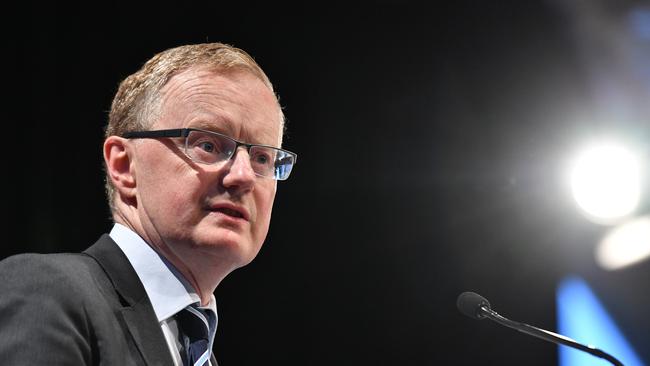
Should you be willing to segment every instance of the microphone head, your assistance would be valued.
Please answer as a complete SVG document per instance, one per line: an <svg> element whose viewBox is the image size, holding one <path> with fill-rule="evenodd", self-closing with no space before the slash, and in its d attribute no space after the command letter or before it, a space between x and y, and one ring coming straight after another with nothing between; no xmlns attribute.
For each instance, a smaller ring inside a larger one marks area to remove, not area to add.
<svg viewBox="0 0 650 366"><path fill-rule="evenodd" d="M476 293L472 292L463 292L458 296L457 301L457 306L461 313L469 317L476 319L482 319L486 316L483 314L482 307L487 307L485 308L490 309L490 305L489 301L480 295Z"/></svg>

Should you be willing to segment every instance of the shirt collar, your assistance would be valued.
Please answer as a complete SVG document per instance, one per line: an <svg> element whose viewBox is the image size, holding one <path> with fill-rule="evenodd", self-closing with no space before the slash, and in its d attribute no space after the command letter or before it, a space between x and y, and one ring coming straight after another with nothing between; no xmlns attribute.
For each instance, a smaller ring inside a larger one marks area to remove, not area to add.
<svg viewBox="0 0 650 366"><path fill-rule="evenodd" d="M125 226L118 223L115 223L109 235L117 244L124 253L133 267L143 285L152 305L159 322L166 320L187 306L194 303L200 304L200 297L173 265L158 253L137 234ZM202 308L208 308L217 314L215 297L212 295L208 305Z"/></svg>

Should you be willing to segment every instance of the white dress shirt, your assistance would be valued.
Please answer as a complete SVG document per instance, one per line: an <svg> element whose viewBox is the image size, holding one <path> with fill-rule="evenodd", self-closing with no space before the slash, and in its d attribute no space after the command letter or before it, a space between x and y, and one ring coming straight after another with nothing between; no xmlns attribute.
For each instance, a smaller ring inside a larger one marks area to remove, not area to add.
<svg viewBox="0 0 650 366"><path fill-rule="evenodd" d="M189 305L195 303L200 303L200 297L193 288L175 268L162 256L153 249L137 234L121 224L116 223L110 232L110 236L117 244L124 253L133 267L143 285L152 305L170 350L175 366L183 366L179 350L178 331L174 315ZM217 314L215 297L212 295L208 305L200 307L212 311ZM210 339L210 349L212 349L213 339Z"/></svg>

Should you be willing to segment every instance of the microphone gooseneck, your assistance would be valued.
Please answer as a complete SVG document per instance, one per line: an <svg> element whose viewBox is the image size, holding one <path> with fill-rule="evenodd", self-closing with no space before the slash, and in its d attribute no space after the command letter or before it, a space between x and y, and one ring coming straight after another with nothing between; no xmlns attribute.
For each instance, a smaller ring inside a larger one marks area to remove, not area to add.
<svg viewBox="0 0 650 366"><path fill-rule="evenodd" d="M611 355L603 351L592 346L584 345L568 337L523 323L513 321L502 316L492 310L489 302L482 296L473 292L462 292L457 299L457 306L461 313L471 318L480 320L488 318L500 324L517 330L523 333L551 342L568 346L588 353L594 356L605 359L617 366L624 366L621 362Z"/></svg>

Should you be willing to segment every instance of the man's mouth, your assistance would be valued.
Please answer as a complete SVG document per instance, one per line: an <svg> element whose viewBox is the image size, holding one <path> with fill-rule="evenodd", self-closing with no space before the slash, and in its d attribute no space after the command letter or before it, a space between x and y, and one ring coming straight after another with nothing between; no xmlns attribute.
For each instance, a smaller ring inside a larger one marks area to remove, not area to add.
<svg viewBox="0 0 650 366"><path fill-rule="evenodd" d="M249 220L249 214L245 207L229 203L221 202L223 203L215 203L208 206L208 210L213 212L217 212L232 218L238 219Z"/></svg>
<svg viewBox="0 0 650 366"><path fill-rule="evenodd" d="M243 214L240 212L236 210L224 207L222 207L214 209L214 211L223 213L229 216L235 217L238 218L244 218Z"/></svg>

